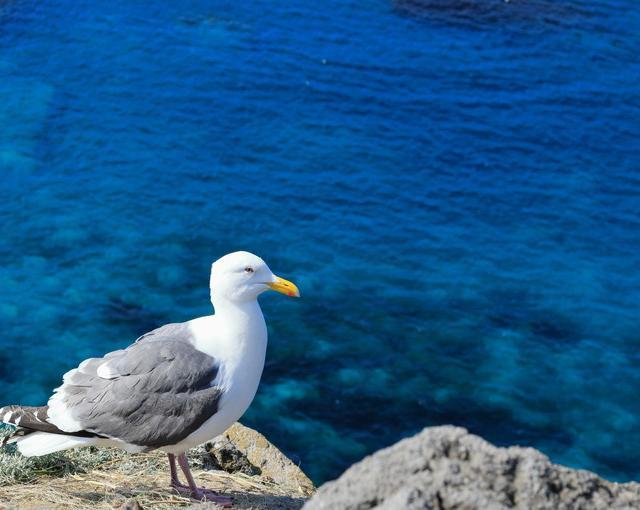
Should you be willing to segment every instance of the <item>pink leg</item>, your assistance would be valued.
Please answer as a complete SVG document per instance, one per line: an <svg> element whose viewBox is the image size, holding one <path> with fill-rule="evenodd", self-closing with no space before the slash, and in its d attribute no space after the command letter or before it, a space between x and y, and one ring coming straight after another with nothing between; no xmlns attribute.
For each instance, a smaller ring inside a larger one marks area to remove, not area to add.
<svg viewBox="0 0 640 510"><path fill-rule="evenodd" d="M176 459L174 454L168 453L167 456L168 456L170 472L171 480L171 487L175 489L179 492L190 491L189 487L181 483L179 479L176 467Z"/></svg>
<svg viewBox="0 0 640 510"><path fill-rule="evenodd" d="M189 466L185 453L178 455L177 461L181 468L187 481L191 497L202 502L204 500L214 502L223 507L232 507L232 498L225 496L217 495L212 491L205 489L198 488L192 475ZM170 470L171 468L171 457L170 459ZM177 472L176 474L176 481L177 479Z"/></svg>

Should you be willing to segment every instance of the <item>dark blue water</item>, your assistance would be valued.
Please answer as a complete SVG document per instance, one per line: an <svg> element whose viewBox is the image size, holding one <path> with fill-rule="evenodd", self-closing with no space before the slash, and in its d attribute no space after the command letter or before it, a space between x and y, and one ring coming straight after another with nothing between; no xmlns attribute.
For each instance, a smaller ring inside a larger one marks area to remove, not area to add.
<svg viewBox="0 0 640 510"><path fill-rule="evenodd" d="M121 347L152 327L209 313L208 272L212 259L241 248L260 254L276 272L300 284L303 300L270 295L262 299L271 334L267 365L259 395L245 418L300 462L317 483L337 475L352 462L427 425L454 423L497 443L535 446L560 463L591 469L616 480L640 479L640 10L635 0L378 0L309 2L294 0L148 2L75 0L16 0L0 4L0 347L0 403L43 404L64 372L85 358Z"/></svg>

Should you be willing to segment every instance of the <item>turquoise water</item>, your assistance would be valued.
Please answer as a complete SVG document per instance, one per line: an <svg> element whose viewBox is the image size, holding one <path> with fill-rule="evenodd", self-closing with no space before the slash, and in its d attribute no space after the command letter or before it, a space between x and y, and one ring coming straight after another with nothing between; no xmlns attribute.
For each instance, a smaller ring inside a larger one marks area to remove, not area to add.
<svg viewBox="0 0 640 510"><path fill-rule="evenodd" d="M292 0L158 2L15 1L0 4L0 323L0 403L43 404L63 373L85 358L121 347L155 326L208 314L208 272L212 259L241 248L262 255L274 271L298 283L304 296L299 301L272 294L261 298L271 332L268 361L259 395L245 418L293 457L318 482L334 477L353 461L425 426L453 422L498 443L535 446L560 463L591 469L616 480L640 479L640 169L638 162L640 127L640 15L636 1L518 0L307 2Z"/></svg>

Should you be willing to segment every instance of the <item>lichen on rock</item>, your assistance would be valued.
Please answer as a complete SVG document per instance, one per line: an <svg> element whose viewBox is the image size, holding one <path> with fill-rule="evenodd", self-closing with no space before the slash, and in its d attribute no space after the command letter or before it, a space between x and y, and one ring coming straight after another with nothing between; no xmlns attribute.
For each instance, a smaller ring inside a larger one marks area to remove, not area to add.
<svg viewBox="0 0 640 510"><path fill-rule="evenodd" d="M202 457L203 465L205 469L217 469L225 471L229 473L243 473L250 476L261 475L261 470L250 462L247 457L234 443L224 436L222 436L214 441L205 444L205 452Z"/></svg>

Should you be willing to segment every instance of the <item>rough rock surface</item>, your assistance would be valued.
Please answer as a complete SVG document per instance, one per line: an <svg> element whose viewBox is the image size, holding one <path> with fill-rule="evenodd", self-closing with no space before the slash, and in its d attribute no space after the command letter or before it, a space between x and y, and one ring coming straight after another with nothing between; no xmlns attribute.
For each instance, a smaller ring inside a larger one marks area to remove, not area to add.
<svg viewBox="0 0 640 510"><path fill-rule="evenodd" d="M323 485L302 510L361 510L373 508L380 510L491 510L640 510L640 484L634 483L619 484L606 481L590 472L571 469L551 463L547 457L534 449L516 447L498 448L461 428L446 426L425 429L414 437L403 440L388 448L379 451L351 467L337 480Z"/></svg>

